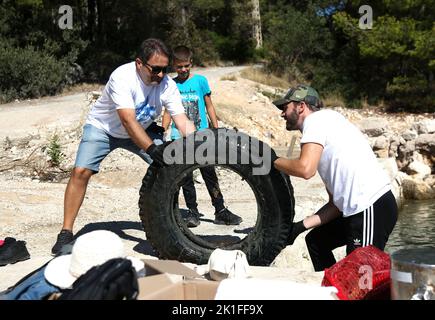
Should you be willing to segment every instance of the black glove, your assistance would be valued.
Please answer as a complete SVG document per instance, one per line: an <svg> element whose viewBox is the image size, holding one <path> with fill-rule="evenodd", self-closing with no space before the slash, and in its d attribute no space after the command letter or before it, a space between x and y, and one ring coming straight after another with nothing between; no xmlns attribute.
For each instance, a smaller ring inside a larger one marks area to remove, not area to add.
<svg viewBox="0 0 435 320"><path fill-rule="evenodd" d="M165 132L165 129L161 126L157 125L157 123L156 122L152 122L150 126L146 129L146 131L155 133L156 134L163 136Z"/></svg>
<svg viewBox="0 0 435 320"><path fill-rule="evenodd" d="M171 140L160 145L152 144L147 148L146 152L152 159L154 164L158 166L163 167L167 166L169 165L164 162L163 154L164 150L167 145L171 143Z"/></svg>
<svg viewBox="0 0 435 320"><path fill-rule="evenodd" d="M287 245L292 245L297 237L303 232L307 230L303 224L303 220L300 221L292 224L292 229L287 239Z"/></svg>
<svg viewBox="0 0 435 320"><path fill-rule="evenodd" d="M261 140L257 140L259 141L258 145L258 153L259 157L263 157L264 153L270 151L270 156L272 166L273 164L278 158L278 157L275 152L274 149L269 146L262 141ZM251 145L252 150L253 150L257 149L256 147Z"/></svg>
<svg viewBox="0 0 435 320"><path fill-rule="evenodd" d="M63 290L59 300L121 300L125 299L130 300L136 300L138 293L138 284L136 272L130 260L122 258L116 258L107 261L101 265L93 267L84 274L79 277L73 284L72 289Z"/></svg>
<svg viewBox="0 0 435 320"><path fill-rule="evenodd" d="M272 164L279 158L276 154L273 148L270 148L271 152L271 162Z"/></svg>

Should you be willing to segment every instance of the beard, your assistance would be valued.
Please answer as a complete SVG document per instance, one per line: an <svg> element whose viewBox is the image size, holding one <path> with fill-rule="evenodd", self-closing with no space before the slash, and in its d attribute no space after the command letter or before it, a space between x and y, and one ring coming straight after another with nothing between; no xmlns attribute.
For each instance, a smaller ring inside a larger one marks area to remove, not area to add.
<svg viewBox="0 0 435 320"><path fill-rule="evenodd" d="M286 117L286 128L288 131L297 130L297 124L299 119L299 115L297 111L298 110L293 110L293 111L290 115Z"/></svg>
<svg viewBox="0 0 435 320"><path fill-rule="evenodd" d="M142 81L145 85L156 86L160 84L163 79L164 78L157 75L152 75L154 74L149 75L143 72L139 72L139 75Z"/></svg>
<svg viewBox="0 0 435 320"><path fill-rule="evenodd" d="M150 79L150 83L148 84L153 85L155 86L160 84L160 83L163 79L163 77L155 76L151 76Z"/></svg>

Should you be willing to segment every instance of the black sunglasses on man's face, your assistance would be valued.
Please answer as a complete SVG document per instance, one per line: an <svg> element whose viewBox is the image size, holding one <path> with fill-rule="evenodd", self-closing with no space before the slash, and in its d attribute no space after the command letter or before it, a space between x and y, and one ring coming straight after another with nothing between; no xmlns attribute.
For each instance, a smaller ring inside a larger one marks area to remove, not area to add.
<svg viewBox="0 0 435 320"><path fill-rule="evenodd" d="M151 73L157 75L161 73L161 72L165 74L168 70L168 66L153 66L147 63L142 63L145 65L150 68Z"/></svg>

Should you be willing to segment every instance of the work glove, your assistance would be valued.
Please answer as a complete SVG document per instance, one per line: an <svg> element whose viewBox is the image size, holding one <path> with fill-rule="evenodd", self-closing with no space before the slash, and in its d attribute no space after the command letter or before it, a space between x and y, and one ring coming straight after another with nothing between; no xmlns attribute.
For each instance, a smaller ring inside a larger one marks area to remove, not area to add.
<svg viewBox="0 0 435 320"><path fill-rule="evenodd" d="M278 157L273 149L262 141L261 140L257 140L259 141L258 146L258 150L257 147L256 148L255 144L251 145L252 150L255 150L259 157L263 157L263 154L266 152L270 152L271 165L273 166L273 163L280 157Z"/></svg>
<svg viewBox="0 0 435 320"><path fill-rule="evenodd" d="M163 136L165 132L165 129L161 126L157 125L157 123L156 122L152 122L150 126L147 129L147 131L153 132L159 135L161 135Z"/></svg>
<svg viewBox="0 0 435 320"><path fill-rule="evenodd" d="M292 245L297 237L303 232L307 230L303 224L303 220L300 221L295 223L292 223L292 229L287 239L287 245Z"/></svg>
<svg viewBox="0 0 435 320"><path fill-rule="evenodd" d="M165 163L163 155L164 150L167 145L171 143L171 141L169 141L159 145L154 144L152 144L147 148L146 153L150 156L153 161L153 165L154 164L161 167L169 166Z"/></svg>
<svg viewBox="0 0 435 320"><path fill-rule="evenodd" d="M279 158L276 154L273 148L270 148L271 152L271 162L272 164Z"/></svg>
<svg viewBox="0 0 435 320"><path fill-rule="evenodd" d="M59 300L136 300L139 291L138 286L137 274L130 260L123 258L115 258L107 261L101 265L95 266L82 275L73 283L72 288L63 290Z"/></svg>

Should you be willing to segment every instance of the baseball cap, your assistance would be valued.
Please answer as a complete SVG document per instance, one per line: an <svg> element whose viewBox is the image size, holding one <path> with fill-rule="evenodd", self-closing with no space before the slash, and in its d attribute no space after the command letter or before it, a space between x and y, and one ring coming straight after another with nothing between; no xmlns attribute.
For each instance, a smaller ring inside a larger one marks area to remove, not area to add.
<svg viewBox="0 0 435 320"><path fill-rule="evenodd" d="M274 105L282 111L284 106L292 101L296 101L298 102L303 101L315 107L319 107L320 103L320 98L318 93L315 89L311 87L306 85L301 84L297 86L289 89L285 96L283 98L273 101Z"/></svg>

